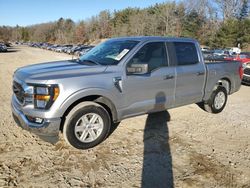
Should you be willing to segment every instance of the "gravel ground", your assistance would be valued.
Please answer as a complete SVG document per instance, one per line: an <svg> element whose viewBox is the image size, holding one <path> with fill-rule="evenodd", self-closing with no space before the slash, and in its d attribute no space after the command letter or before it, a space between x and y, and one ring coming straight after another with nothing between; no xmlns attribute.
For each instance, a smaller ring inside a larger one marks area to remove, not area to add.
<svg viewBox="0 0 250 188"><path fill-rule="evenodd" d="M7 53L0 53L0 127L0 187L130 187L232 187L250 187L250 120L249 116L250 102L250 87L242 86L240 91L230 96L226 107L222 113L215 115L204 112L196 105L190 105L151 115L145 115L125 120L121 122L105 142L90 150L77 150L68 146L60 136L60 140L54 145L44 141L38 137L16 126L12 118L10 106L12 81L13 72L19 67L30 64L54 60L70 59L71 56L34 48L24 47L14 47Z"/></svg>

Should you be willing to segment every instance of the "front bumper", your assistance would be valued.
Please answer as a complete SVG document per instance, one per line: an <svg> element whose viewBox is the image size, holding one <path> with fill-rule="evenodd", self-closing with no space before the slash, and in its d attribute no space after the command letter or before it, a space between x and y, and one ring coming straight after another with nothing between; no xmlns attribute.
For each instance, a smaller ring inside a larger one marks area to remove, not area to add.
<svg viewBox="0 0 250 188"><path fill-rule="evenodd" d="M15 121L18 125L24 129L41 136L58 136L60 127L61 119L61 118L44 119L42 124L41 122L41 124L29 122L24 113L16 106L15 105L15 101L12 100L12 104L11 105L13 117ZM27 113L26 115L28 115Z"/></svg>
<svg viewBox="0 0 250 188"><path fill-rule="evenodd" d="M250 84L250 75L246 75L244 74L243 76L242 83Z"/></svg>

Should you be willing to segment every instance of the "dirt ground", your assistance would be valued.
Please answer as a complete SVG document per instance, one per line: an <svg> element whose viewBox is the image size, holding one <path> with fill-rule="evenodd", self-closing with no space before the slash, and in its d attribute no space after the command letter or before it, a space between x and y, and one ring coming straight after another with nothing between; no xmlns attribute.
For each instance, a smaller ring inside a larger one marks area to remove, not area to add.
<svg viewBox="0 0 250 188"><path fill-rule="evenodd" d="M190 105L151 115L140 116L122 121L105 142L90 150L77 150L68 146L60 135L60 140L55 145L46 142L34 135L17 127L12 118L10 105L12 90L12 74L19 67L30 64L55 60L70 59L71 56L35 48L23 47L14 47L10 53L0 53L0 183L0 187L107 187L207 187L227 187L234 188L239 187L250 188L250 116L249 112L250 106L250 86L242 86L240 91L230 96L226 107L222 113L215 115L204 112L196 105Z"/></svg>

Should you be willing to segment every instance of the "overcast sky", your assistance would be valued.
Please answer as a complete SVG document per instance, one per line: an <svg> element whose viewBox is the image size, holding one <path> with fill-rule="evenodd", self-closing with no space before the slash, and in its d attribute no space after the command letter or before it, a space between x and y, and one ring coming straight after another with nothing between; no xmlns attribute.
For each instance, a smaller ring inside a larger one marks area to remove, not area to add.
<svg viewBox="0 0 250 188"><path fill-rule="evenodd" d="M164 2L167 0L0 0L0 26L6 25L11 26L19 25L24 26L52 21L58 20L61 17L66 18L70 18L75 21L83 20L97 14L103 10L110 10L110 11L123 9L129 7L138 7L142 8L147 7L156 3Z"/></svg>

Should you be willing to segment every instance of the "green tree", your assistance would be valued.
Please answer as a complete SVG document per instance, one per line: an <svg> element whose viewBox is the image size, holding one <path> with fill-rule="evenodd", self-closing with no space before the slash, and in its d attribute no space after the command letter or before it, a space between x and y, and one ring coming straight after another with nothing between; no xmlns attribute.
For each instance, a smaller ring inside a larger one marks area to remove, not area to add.
<svg viewBox="0 0 250 188"><path fill-rule="evenodd" d="M205 18L200 15L194 10L193 10L185 16L183 26L182 36L194 38L201 40L201 32L205 32L203 31L202 30L202 26L206 23Z"/></svg>
<svg viewBox="0 0 250 188"><path fill-rule="evenodd" d="M229 19L223 23L221 27L218 31L213 41L212 46L213 47L219 48L230 47L237 46L238 43L237 38L238 32L237 34L238 28L238 23L236 19Z"/></svg>
<svg viewBox="0 0 250 188"><path fill-rule="evenodd" d="M250 19L245 19L238 21L238 27L236 28L240 28L237 31L237 45L238 45L242 48L243 48L250 44Z"/></svg>
<svg viewBox="0 0 250 188"><path fill-rule="evenodd" d="M29 32L27 28L23 27L21 29L21 39L26 42L29 41Z"/></svg>

